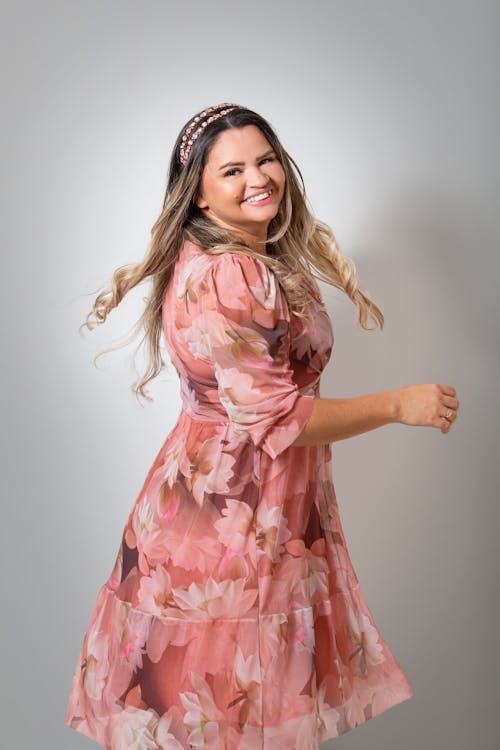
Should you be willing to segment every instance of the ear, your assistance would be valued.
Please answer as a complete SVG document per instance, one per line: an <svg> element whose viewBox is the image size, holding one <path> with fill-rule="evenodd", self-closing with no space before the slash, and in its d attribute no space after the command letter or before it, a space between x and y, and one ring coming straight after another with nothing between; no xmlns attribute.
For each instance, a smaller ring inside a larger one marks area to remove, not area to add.
<svg viewBox="0 0 500 750"><path fill-rule="evenodd" d="M201 193L198 193L195 200L196 204L200 209L207 208L208 206L206 200L202 197Z"/></svg>

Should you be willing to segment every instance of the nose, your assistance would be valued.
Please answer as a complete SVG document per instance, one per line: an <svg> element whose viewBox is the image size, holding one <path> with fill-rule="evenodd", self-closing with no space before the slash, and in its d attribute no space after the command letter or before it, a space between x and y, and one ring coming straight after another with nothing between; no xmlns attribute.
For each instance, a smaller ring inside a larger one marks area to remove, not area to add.
<svg viewBox="0 0 500 750"><path fill-rule="evenodd" d="M262 168L258 166L251 170L248 179L248 183L250 186L259 188L267 186L269 183L269 177L266 173Z"/></svg>

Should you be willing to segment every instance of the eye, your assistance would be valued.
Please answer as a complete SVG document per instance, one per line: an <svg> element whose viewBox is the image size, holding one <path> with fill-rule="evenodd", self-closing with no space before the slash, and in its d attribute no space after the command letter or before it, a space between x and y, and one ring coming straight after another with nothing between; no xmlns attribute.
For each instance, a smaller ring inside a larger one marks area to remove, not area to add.
<svg viewBox="0 0 500 750"><path fill-rule="evenodd" d="M234 168L230 170L229 170L224 173L224 176L232 176L233 172L239 171L238 168ZM266 161L274 161L276 157L267 157L263 159L262 159L260 163L264 163Z"/></svg>

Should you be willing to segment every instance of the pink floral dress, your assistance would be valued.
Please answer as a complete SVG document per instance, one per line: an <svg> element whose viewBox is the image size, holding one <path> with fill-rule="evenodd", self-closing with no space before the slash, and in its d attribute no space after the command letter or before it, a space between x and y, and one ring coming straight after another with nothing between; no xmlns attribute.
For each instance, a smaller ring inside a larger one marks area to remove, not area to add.
<svg viewBox="0 0 500 750"><path fill-rule="evenodd" d="M348 553L333 484L330 444L297 447L291 445L308 420L334 342L331 322L322 300L312 296L313 322L307 325L289 312L285 296L273 273L259 259L232 252L210 257L196 245L185 240L165 294L163 308L165 345L179 376L183 409L156 457L127 519L112 572L100 589L74 670L65 724L110 750L180 750L187 747L215 750L315 750L321 742L347 732L414 695L409 682L377 628L365 600Z"/></svg>

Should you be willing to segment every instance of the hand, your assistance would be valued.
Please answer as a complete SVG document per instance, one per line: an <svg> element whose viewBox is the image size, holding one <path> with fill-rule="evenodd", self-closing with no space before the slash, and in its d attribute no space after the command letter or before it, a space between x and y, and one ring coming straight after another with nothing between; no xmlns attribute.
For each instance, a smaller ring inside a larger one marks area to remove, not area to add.
<svg viewBox="0 0 500 750"><path fill-rule="evenodd" d="M456 396L456 391L452 386L436 384L417 384L396 389L395 394L398 406L396 421L403 424L419 426L429 426L439 428L443 434L448 433L457 417L459 402Z"/></svg>

